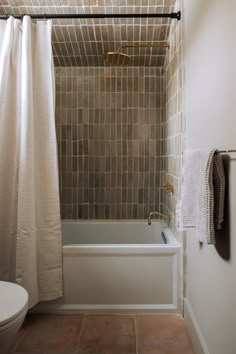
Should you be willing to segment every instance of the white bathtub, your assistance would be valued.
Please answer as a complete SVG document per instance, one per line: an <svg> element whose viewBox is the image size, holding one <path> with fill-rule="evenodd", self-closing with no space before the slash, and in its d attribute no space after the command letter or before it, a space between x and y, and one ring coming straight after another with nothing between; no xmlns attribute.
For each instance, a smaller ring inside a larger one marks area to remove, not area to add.
<svg viewBox="0 0 236 354"><path fill-rule="evenodd" d="M60 312L160 312L170 313L178 311L178 294L179 290L178 279L179 256L180 246L168 228L162 222L152 222L151 226L147 225L147 221L62 221L63 243L64 273L64 297L58 301L47 311Z"/></svg>

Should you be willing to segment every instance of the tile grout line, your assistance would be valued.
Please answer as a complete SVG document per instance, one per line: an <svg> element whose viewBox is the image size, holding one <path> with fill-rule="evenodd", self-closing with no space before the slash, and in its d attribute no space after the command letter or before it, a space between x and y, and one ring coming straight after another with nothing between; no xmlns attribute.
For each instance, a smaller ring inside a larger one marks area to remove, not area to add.
<svg viewBox="0 0 236 354"><path fill-rule="evenodd" d="M83 320L79 336L77 345L76 346L75 352L73 353L77 354L79 350L79 346L82 333L84 326L85 321L87 316L85 313L83 316Z"/></svg>
<svg viewBox="0 0 236 354"><path fill-rule="evenodd" d="M134 315L135 329L135 333L136 347L136 354L140 354L138 352L138 338L137 327L136 314Z"/></svg>

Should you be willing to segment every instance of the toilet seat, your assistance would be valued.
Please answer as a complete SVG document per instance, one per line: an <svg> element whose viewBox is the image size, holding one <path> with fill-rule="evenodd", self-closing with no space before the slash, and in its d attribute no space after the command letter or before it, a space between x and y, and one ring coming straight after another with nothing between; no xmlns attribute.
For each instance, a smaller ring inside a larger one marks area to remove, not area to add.
<svg viewBox="0 0 236 354"><path fill-rule="evenodd" d="M0 331L5 330L9 326L15 323L15 322L21 315L26 313L28 306L28 294L26 290L22 287L16 284L7 282L0 281Z"/></svg>

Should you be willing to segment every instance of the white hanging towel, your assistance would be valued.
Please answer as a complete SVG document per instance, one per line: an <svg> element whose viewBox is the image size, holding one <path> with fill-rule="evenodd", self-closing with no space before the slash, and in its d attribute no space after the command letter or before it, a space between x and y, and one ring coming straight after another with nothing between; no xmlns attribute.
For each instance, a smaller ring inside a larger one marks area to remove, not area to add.
<svg viewBox="0 0 236 354"><path fill-rule="evenodd" d="M196 235L200 242L211 244L215 244L215 227L221 229L224 218L225 177L223 164L221 155L217 151L216 149L196 149L185 151L181 187L181 199L178 201L176 210L177 228L180 230L191 228L196 228Z"/></svg>

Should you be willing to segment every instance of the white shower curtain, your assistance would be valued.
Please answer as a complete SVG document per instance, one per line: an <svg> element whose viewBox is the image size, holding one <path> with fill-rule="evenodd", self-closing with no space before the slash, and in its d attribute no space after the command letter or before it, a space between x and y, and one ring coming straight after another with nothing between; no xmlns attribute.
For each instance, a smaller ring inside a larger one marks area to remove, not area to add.
<svg viewBox="0 0 236 354"><path fill-rule="evenodd" d="M22 21L10 18L6 21L0 21L0 280L16 282L26 288L29 293L30 307L41 301L53 299L62 296L62 256L57 157L54 110L54 76L51 43L51 21L42 21L35 24L31 23L31 18L26 15Z"/></svg>

